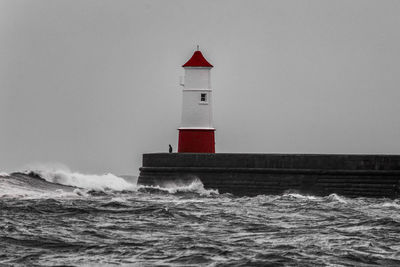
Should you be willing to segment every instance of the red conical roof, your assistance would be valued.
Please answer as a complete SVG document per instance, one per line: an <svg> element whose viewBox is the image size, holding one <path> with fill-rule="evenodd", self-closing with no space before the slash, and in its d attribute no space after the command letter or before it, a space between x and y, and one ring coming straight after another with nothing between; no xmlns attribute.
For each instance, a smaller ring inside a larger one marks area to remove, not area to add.
<svg viewBox="0 0 400 267"><path fill-rule="evenodd" d="M213 67L204 57L200 51L195 51L193 55L182 67L207 67L211 68Z"/></svg>

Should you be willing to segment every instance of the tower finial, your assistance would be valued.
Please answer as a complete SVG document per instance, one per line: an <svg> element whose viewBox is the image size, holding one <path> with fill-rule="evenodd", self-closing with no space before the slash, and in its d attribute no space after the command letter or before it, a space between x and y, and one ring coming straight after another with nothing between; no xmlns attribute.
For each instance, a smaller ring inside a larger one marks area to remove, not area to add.
<svg viewBox="0 0 400 267"><path fill-rule="evenodd" d="M199 51L199 45L197 45L197 51Z"/></svg>

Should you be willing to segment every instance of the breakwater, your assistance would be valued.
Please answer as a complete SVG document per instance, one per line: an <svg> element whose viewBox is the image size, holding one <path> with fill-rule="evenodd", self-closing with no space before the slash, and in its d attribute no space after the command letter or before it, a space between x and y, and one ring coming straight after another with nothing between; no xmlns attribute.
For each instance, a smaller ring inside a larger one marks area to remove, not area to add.
<svg viewBox="0 0 400 267"><path fill-rule="evenodd" d="M185 183L197 178L201 180L206 189L218 189L220 193L230 193L240 196L253 196L263 194L279 194L289 191L322 196L334 193L346 196L355 197L360 196L397 198L400 194L400 155L331 154L256 154L222 153L209 154L203 153L152 153L143 155L143 163L137 183L145 185L166 186L172 183Z"/></svg>

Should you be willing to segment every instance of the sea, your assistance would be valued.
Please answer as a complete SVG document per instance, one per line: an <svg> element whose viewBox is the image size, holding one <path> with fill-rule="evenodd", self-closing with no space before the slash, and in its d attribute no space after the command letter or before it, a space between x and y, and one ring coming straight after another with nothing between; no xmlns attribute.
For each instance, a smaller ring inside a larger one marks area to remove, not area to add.
<svg viewBox="0 0 400 267"><path fill-rule="evenodd" d="M170 185L165 188L136 185L136 177L118 176L113 174L91 175L65 170L44 169L0 174L0 266L400 266L400 199L348 198L334 194L322 197L292 193L277 195L261 195L254 197L239 197L228 194L221 194L215 189L205 189L200 180L196 178L184 185Z"/></svg>

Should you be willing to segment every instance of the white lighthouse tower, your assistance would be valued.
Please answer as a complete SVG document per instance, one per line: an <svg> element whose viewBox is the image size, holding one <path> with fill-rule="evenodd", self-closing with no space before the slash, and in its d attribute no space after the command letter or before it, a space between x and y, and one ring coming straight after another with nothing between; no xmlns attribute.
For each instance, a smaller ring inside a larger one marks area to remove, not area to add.
<svg viewBox="0 0 400 267"><path fill-rule="evenodd" d="M183 90L182 120L179 132L178 152L195 153L215 153L215 139L214 135L215 129L213 126L212 111L212 93L210 77L210 71L213 66L207 61L198 49L189 60L182 66L185 70L185 74L184 79L181 83Z"/></svg>

